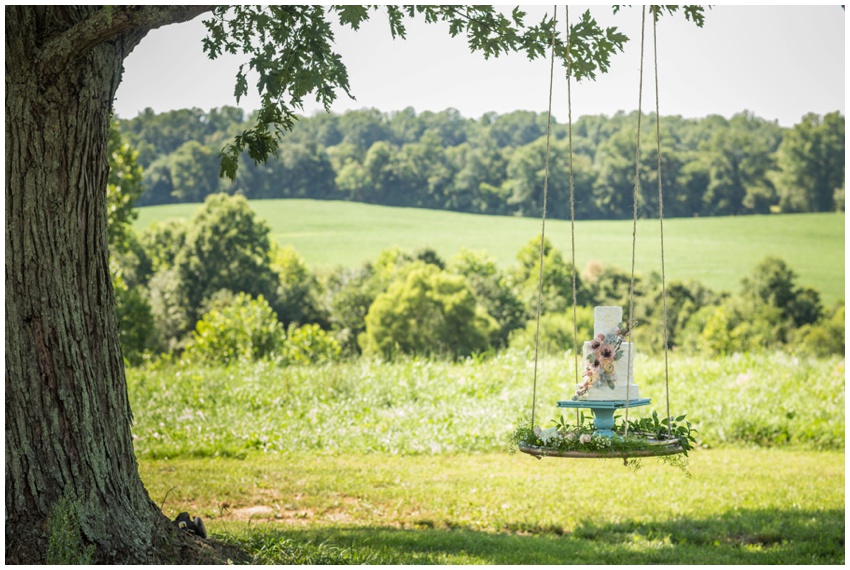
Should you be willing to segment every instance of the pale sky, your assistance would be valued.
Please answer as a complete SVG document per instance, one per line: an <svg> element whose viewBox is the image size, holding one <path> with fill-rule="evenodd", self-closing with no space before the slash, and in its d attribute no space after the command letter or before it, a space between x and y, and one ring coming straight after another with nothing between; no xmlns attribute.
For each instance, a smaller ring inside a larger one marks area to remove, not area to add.
<svg viewBox="0 0 850 570"><path fill-rule="evenodd" d="M705 28L700 29L679 15L663 18L658 25L658 53L661 114L697 118L716 113L727 117L745 110L784 126L793 126L807 113L845 112L845 13L838 5L828 6L716 6L707 11ZM544 58L529 62L525 56L513 55L487 61L479 54L471 54L462 38L450 38L443 24L409 23L407 40L392 40L386 18L377 12L358 32L337 28L335 46L348 68L354 101L342 94L331 110L335 112L372 107L386 113L412 107L418 112L456 108L464 117L477 118L487 112L507 113L516 110L547 111L549 64ZM126 60L124 78L116 96L115 111L120 118L132 118L147 106L157 112L194 107L205 109L237 104L233 94L235 71L241 61L237 55L210 62L202 52L201 41L205 34L201 16L192 22L152 31ZM593 81L572 85L573 119L586 114L606 114L637 109L641 7L626 8L614 17L609 6L571 6L570 19L574 22L588 7L603 26L615 25L630 38L624 53L613 58L610 72ZM651 22L647 19L643 106L645 113L654 110ZM562 123L567 119L566 82L562 78L554 87L553 115ZM523 6L530 13L527 22L536 22L543 12L551 12L553 7ZM238 105L250 111L257 107L259 98L253 92ZM322 108L309 100L304 112L309 115ZM564 8L559 5L558 18L563 22Z"/></svg>

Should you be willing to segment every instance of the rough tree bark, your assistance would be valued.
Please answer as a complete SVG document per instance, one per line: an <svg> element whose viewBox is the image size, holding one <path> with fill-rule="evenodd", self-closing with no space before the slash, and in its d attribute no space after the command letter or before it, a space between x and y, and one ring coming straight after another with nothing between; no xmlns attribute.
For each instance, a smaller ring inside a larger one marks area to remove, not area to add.
<svg viewBox="0 0 850 570"><path fill-rule="evenodd" d="M6 377L5 382L6 562L44 562L46 553L46 522L57 500L65 496L78 503L83 541L96 546L96 561L146 563L165 541L174 542L170 525L147 493L139 477L131 436L131 418L108 265L105 195L108 170L106 150L113 98L121 78L123 60L151 28L191 19L210 7L173 7L7 6L5 14L6 101L5 206Z"/></svg>

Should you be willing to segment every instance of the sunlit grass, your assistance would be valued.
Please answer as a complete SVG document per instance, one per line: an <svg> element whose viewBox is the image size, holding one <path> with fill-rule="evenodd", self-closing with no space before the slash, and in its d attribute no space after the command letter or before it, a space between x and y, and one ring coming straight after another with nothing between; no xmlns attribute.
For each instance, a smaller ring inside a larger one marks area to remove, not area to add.
<svg viewBox="0 0 850 570"><path fill-rule="evenodd" d="M377 563L507 564L628 563L773 564L844 563L844 453L725 449L696 451L690 459L690 476L647 459L636 473L614 460L534 459L523 454L477 454L400 456L362 453L318 454L305 453L251 454L244 459L141 460L142 478L153 497L170 517L183 510L204 517L208 531L218 538L242 544L258 563Z"/></svg>

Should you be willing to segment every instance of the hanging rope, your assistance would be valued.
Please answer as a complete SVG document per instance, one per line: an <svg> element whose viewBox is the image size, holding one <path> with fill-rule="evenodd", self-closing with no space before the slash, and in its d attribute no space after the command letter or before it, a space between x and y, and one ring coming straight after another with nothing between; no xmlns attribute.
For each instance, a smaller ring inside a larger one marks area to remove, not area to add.
<svg viewBox="0 0 850 570"><path fill-rule="evenodd" d="M662 286L664 343L665 373L666 415L668 419L668 435L672 436L671 416L670 407L669 384L668 341L668 321L665 266L664 237L662 172L661 151L660 116L657 45L657 13L653 8L653 40L654 58L656 118L657 164L660 233Z"/></svg>
<svg viewBox="0 0 850 570"><path fill-rule="evenodd" d="M636 246L636 235L638 204L638 198L640 183L640 141L642 106L643 67L644 55L645 23L646 7L642 9L641 46L640 51L640 70L638 112L635 163L635 182L633 198L633 224L632 247L631 276L629 294L629 339L627 355L628 360L626 394L625 419L625 436L628 436L628 427L632 362L632 347L634 343L634 330L635 326L634 311L635 254Z"/></svg>
<svg viewBox="0 0 850 570"><path fill-rule="evenodd" d="M534 374L531 425L533 429L535 423L536 401L536 387L538 372L538 363L540 322L542 298L543 266L544 257L545 227L549 173L550 137L551 130L552 100L554 65L554 50L557 27L557 6L555 4L553 14L553 27L551 44L549 93L547 127L545 169L543 195L541 233L539 263L538 296L537 301L535 347L534 360Z"/></svg>
<svg viewBox="0 0 850 570"><path fill-rule="evenodd" d="M625 418L625 436L628 437L629 426L630 391L633 356L632 351L635 325L634 304L637 214L640 185L640 141L642 117L643 70L645 47L645 26L646 6L642 10L637 129L635 159L635 183L633 195L633 221L631 270L629 292L629 340L627 354L627 372ZM534 362L534 373L531 424L533 428L536 418L536 388L538 373L540 329L542 298L545 231L550 165L551 130L555 45L557 25L557 5L553 12L553 29L550 50L550 77L547 122L546 151L541 226ZM670 420L668 322L663 221L663 194L660 123L660 104L657 49L657 11L652 7L653 27L657 168L660 230L665 368L665 385L668 434L672 437L672 429ZM570 211L571 221L571 271L573 307L574 357L575 380L578 385L578 368L577 299L575 261L575 195L573 165L572 118L571 97L571 38L569 20L569 5L565 17L567 39L566 48L569 160ZM576 422L580 421L578 408L576 410Z"/></svg>
<svg viewBox="0 0 850 570"><path fill-rule="evenodd" d="M567 90L568 114L569 173L571 229L571 269L572 291L574 346L573 354L575 377L575 384L579 385L579 362L578 358L579 344L577 329L577 296L575 248L575 209L573 163L572 117L571 108L571 56L570 52L571 42L571 33L569 21L569 5L565 6L566 34L567 39L566 50ZM576 407L576 425L580 425L580 411Z"/></svg>

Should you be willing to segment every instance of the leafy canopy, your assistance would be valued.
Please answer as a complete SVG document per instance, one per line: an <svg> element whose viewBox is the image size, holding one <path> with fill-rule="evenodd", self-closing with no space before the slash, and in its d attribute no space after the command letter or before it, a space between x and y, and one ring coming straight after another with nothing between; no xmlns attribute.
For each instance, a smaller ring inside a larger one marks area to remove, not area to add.
<svg viewBox="0 0 850 570"><path fill-rule="evenodd" d="M237 71L235 91L237 101L248 92L248 72L253 71L258 77L256 87L262 99L256 125L241 132L222 150L220 175L234 179L239 156L244 150L257 165L276 152L281 135L292 128L307 96L311 95L328 110L340 90L352 98L347 70L340 55L333 50L334 37L330 17L335 17L340 24L356 30L377 11L385 11L393 38L405 38L405 20L422 16L427 23L446 22L452 37L464 35L471 50L489 58L512 52L523 52L531 59L544 56L553 42L556 57L563 63L567 63L567 45L553 18L546 15L535 25L525 24L526 13L517 7L506 15L492 6L333 6L276 5L272 6L216 6L205 23L208 33L203 42L203 50L213 59L225 53L245 55L248 59ZM569 45L570 73L578 80L595 78L596 74L608 72L611 54L622 51L628 38L613 27L601 28L587 10L577 23L571 25ZM703 8L688 5L684 10L686 17L701 27ZM678 7L653 9L656 18L664 12L673 13Z"/></svg>

